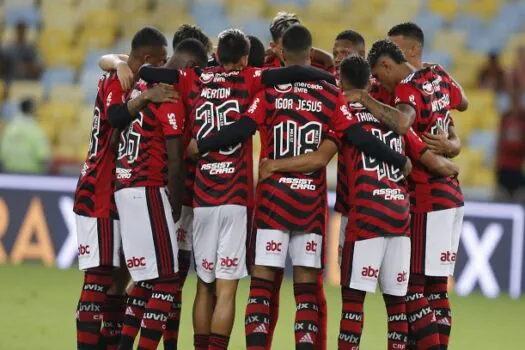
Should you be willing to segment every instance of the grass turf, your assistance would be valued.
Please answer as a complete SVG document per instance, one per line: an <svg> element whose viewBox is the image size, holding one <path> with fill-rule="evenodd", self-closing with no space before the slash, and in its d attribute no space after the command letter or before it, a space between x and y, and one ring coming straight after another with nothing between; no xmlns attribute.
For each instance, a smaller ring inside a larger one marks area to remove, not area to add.
<svg viewBox="0 0 525 350"><path fill-rule="evenodd" d="M0 350L70 350L75 348L75 308L82 280L82 273L74 269L64 271L30 264L18 266L0 266L1 285L0 290L0 327L2 335L0 339ZM489 300L477 293L468 297L452 297L454 316L451 349L524 349L522 333L525 329L525 298L512 300L505 296L494 300ZM365 326L361 349L386 349L386 322L383 302L380 294L367 296L365 308ZM274 349L293 349L293 322L295 310L291 281L287 280L283 285L281 296L281 306L279 323L274 340ZM195 275L191 274L186 283L184 292L183 314L180 333L179 349L192 349L191 307L195 290ZM249 279L244 279L240 285L237 302L237 316L230 344L230 349L244 349L244 332L243 323L245 303L247 299ZM329 309L329 349L336 349L340 309L339 289L335 286L325 286Z"/></svg>

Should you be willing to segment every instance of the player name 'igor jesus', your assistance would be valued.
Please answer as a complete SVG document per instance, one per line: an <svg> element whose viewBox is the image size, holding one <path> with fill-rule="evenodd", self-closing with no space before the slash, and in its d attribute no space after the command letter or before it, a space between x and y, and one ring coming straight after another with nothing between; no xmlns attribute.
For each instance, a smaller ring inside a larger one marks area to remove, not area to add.
<svg viewBox="0 0 525 350"><path fill-rule="evenodd" d="M300 99L296 101L292 99L282 98L277 98L275 101L275 108L283 110L291 110L295 109L297 111L318 112L322 112L322 101L316 101L304 100Z"/></svg>

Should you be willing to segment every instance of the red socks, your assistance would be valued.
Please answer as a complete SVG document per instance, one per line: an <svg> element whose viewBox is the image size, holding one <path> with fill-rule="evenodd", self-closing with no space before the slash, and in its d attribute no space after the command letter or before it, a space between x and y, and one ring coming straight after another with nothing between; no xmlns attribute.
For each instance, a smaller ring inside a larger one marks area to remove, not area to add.
<svg viewBox="0 0 525 350"><path fill-rule="evenodd" d="M317 343L319 330L319 307L317 299L317 283L294 283L294 292L296 304L295 331L295 337L296 349L300 350L315 349Z"/></svg>
<svg viewBox="0 0 525 350"><path fill-rule="evenodd" d="M195 350L208 350L209 344L209 335L203 335L195 334L194 337L194 346Z"/></svg>
<svg viewBox="0 0 525 350"><path fill-rule="evenodd" d="M126 310L119 349L122 350L132 350L135 338L139 331L141 326L141 322L144 312L146 304L150 298L152 292L153 286L150 282L141 281L136 283L135 284L131 292L128 296Z"/></svg>
<svg viewBox="0 0 525 350"><path fill-rule="evenodd" d="M417 348L422 349L440 349L440 345L436 319L429 302L424 294L425 276L416 274L410 275L408 290L406 297L406 303L407 313L410 330L410 335L417 343Z"/></svg>
<svg viewBox="0 0 525 350"><path fill-rule="evenodd" d="M340 325L340 330L338 344L338 348L341 350L355 350L359 349L360 340L363 328L364 318L363 308L366 292L351 289L347 287L342 287L342 315Z"/></svg>
<svg viewBox="0 0 525 350"><path fill-rule="evenodd" d="M387 310L388 324L388 349L391 350L395 349L402 350L407 348L408 326L405 297L383 294L385 305Z"/></svg>
<svg viewBox="0 0 525 350"><path fill-rule="evenodd" d="M100 333L103 311L105 307L106 294L112 283L112 271L104 269L93 269L85 272L84 277L84 282L77 308L76 327L77 325L77 349L83 350L98 349L98 345L100 340Z"/></svg>
<svg viewBox="0 0 525 350"><path fill-rule="evenodd" d="M103 313L103 325L101 330L101 334L104 339L104 350L117 350L118 348L122 331L126 305L126 297L122 295L106 295L106 304Z"/></svg>
<svg viewBox="0 0 525 350"><path fill-rule="evenodd" d="M209 343L208 350L226 350L228 347L230 337L229 336L212 333L209 338Z"/></svg>
<svg viewBox="0 0 525 350"><path fill-rule="evenodd" d="M245 325L246 345L248 350L263 350L269 345L269 333L271 320L270 311L270 302L274 288L274 283L271 281L253 277L251 278L250 291L245 316Z"/></svg>
<svg viewBox="0 0 525 350"><path fill-rule="evenodd" d="M327 336L328 338L327 329L327 314L328 314L326 298L323 287L324 281L324 272L325 271L321 270L318 275L317 286L317 300L319 307L319 328L318 341L317 343L319 350L327 350Z"/></svg>
<svg viewBox="0 0 525 350"><path fill-rule="evenodd" d="M276 327L279 315L280 290L284 276L284 271L279 269L276 273L275 279L273 283L273 290L271 295L270 308L270 326L268 332L268 337L266 345L266 350L271 350L272 341L274 332Z"/></svg>
<svg viewBox="0 0 525 350"><path fill-rule="evenodd" d="M449 339L451 330L452 318L450 304L448 296L448 277L426 277L425 294L434 312L436 319L441 349L448 349Z"/></svg>

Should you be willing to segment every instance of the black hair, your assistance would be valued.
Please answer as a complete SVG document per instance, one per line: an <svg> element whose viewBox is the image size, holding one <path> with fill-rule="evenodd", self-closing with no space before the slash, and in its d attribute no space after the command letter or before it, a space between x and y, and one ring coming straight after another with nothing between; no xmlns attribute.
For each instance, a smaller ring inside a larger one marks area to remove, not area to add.
<svg viewBox="0 0 525 350"><path fill-rule="evenodd" d="M375 67L380 57L387 56L397 63L400 64L407 61L403 53L399 47L390 40L384 39L375 42L372 46L368 54L368 61L371 68Z"/></svg>
<svg viewBox="0 0 525 350"><path fill-rule="evenodd" d="M136 50L140 48L147 47L156 47L167 46L167 41L165 37L158 29L151 27L144 27L137 32L134 36L132 40L132 50Z"/></svg>
<svg viewBox="0 0 525 350"><path fill-rule="evenodd" d="M181 24L173 36L172 45L174 50L182 41L188 39L192 38L197 40L201 42L209 54L213 49L211 40L202 30L201 28L195 25L185 24Z"/></svg>
<svg viewBox="0 0 525 350"><path fill-rule="evenodd" d="M264 66L265 58L265 47L261 40L256 37L252 35L247 35L250 42L250 50L248 60L248 65L252 67L258 67L260 68Z"/></svg>
<svg viewBox="0 0 525 350"><path fill-rule="evenodd" d="M250 52L250 42L246 35L242 31L238 29L227 29L219 34L218 38L217 57L221 64L235 64L239 62L243 56L248 56Z"/></svg>
<svg viewBox="0 0 525 350"><path fill-rule="evenodd" d="M205 47L202 42L196 39L190 38L182 41L176 46L174 52L177 53L184 53L189 55L193 57L195 65L201 67L206 67L208 62L208 56L207 51Z"/></svg>
<svg viewBox="0 0 525 350"><path fill-rule="evenodd" d="M26 98L27 99L22 100L20 104L20 109L22 113L26 115L31 114L33 113L34 109L34 104L32 99Z"/></svg>
<svg viewBox="0 0 525 350"><path fill-rule="evenodd" d="M367 61L367 60L357 55L351 55L343 60L340 66L340 73L342 80L352 85L352 87L359 89L364 89L367 85L370 79L371 71L370 66Z"/></svg>
<svg viewBox="0 0 525 350"><path fill-rule="evenodd" d="M270 31L273 41L275 42L283 36L287 29L294 25L301 24L300 20L296 14L290 13L283 11L279 11L272 21L270 25Z"/></svg>
<svg viewBox="0 0 525 350"><path fill-rule="evenodd" d="M424 43L424 34L422 29L416 24L412 22L407 22L396 25L389 30L388 36L402 36L413 39L419 42L423 47Z"/></svg>
<svg viewBox="0 0 525 350"><path fill-rule="evenodd" d="M301 25L295 25L291 27L284 33L282 41L284 50L290 53L300 53L309 50L312 46L312 36L309 30L305 27Z"/></svg>
<svg viewBox="0 0 525 350"><path fill-rule="evenodd" d="M347 40L351 42L355 45L356 45L360 44L365 45L365 40L362 35L355 31L351 30L346 30L342 32L341 32L337 35L336 40Z"/></svg>

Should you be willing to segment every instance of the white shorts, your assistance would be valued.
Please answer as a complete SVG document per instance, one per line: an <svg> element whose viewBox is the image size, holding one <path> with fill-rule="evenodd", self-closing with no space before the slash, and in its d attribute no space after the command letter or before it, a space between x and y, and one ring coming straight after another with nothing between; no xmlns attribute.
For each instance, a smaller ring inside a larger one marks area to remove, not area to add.
<svg viewBox="0 0 525 350"><path fill-rule="evenodd" d="M453 275L462 227L464 211L464 207L458 207L449 209L424 213L411 213L411 220L412 254L411 269L412 273L423 274L427 276L438 276L442 277Z"/></svg>
<svg viewBox="0 0 525 350"><path fill-rule="evenodd" d="M122 189L114 193L121 223L123 249L128 269L134 282L173 276L178 270L178 252L177 239L168 196L164 188L156 187L136 187Z"/></svg>
<svg viewBox="0 0 525 350"><path fill-rule="evenodd" d="M406 295L408 283L410 267L410 237L379 237L370 239L355 241L349 241L345 242L341 280L343 285L355 289L367 292L375 293L378 281L383 293L396 296L402 296Z"/></svg>
<svg viewBox="0 0 525 350"><path fill-rule="evenodd" d="M79 269L84 270L101 266L120 267L121 240L120 227L119 221L109 218L88 217L75 214L77 238Z"/></svg>
<svg viewBox="0 0 525 350"><path fill-rule="evenodd" d="M321 269L322 265L322 256L323 238L320 234L295 232L270 229L258 229L256 233L255 265L281 268L285 267L287 251L289 254L293 266L301 266Z"/></svg>
<svg viewBox="0 0 525 350"><path fill-rule="evenodd" d="M238 205L224 205L213 207L200 207L194 208L193 229L193 251L198 278L207 283L213 283L215 279L234 280L238 280L247 276L246 259L247 220L247 207Z"/></svg>
<svg viewBox="0 0 525 350"><path fill-rule="evenodd" d="M179 250L192 251L193 223L193 207L186 206L182 206L181 214L179 221L175 225L175 230L176 230L178 246Z"/></svg>
<svg viewBox="0 0 525 350"><path fill-rule="evenodd" d="M345 215L341 214L340 224L339 235L338 240L339 238L338 247L338 262L340 266L341 264L342 256L345 239L346 229L348 222L348 217Z"/></svg>

